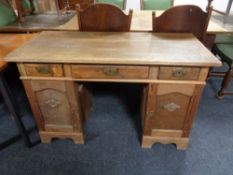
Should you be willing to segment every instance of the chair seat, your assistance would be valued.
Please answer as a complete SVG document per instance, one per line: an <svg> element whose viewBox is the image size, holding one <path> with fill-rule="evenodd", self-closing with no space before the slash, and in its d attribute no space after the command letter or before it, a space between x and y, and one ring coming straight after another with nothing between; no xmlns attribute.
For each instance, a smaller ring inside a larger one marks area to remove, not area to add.
<svg viewBox="0 0 233 175"><path fill-rule="evenodd" d="M227 34L218 34L220 35L216 35L215 43L218 44L233 44L233 35Z"/></svg>
<svg viewBox="0 0 233 175"><path fill-rule="evenodd" d="M228 67L233 67L233 44L215 44L214 49L213 47L213 52L218 55L220 56L222 61L227 63L230 66Z"/></svg>

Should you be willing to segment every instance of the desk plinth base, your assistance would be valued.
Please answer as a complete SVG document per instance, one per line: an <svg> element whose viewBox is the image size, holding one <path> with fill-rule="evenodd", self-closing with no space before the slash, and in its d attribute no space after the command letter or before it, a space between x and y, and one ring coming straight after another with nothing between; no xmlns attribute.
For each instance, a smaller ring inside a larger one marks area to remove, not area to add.
<svg viewBox="0 0 233 175"><path fill-rule="evenodd" d="M188 146L189 140L189 138L175 137L157 137L147 136L143 136L142 141L142 148L150 148L154 145L153 144L157 143L166 144L176 144L178 150L186 150Z"/></svg>
<svg viewBox="0 0 233 175"><path fill-rule="evenodd" d="M39 133L41 140L42 143L49 143L53 140L51 139L72 139L75 144L84 144L84 138L82 133L73 133L57 132L50 132L43 131L39 132Z"/></svg>

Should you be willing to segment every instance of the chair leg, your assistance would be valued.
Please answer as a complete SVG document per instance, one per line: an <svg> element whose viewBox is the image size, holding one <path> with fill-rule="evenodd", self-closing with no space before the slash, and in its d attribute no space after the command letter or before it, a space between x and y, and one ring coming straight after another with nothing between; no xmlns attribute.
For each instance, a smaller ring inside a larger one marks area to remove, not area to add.
<svg viewBox="0 0 233 175"><path fill-rule="evenodd" d="M7 85L3 76L2 72L0 72L0 89L2 93L2 95L7 106L16 123L17 127L19 131L23 137L24 141L26 145L26 146L31 147L32 145L32 144L28 136L25 128L21 120L21 118L18 113L17 106L12 94Z"/></svg>
<svg viewBox="0 0 233 175"><path fill-rule="evenodd" d="M226 74L223 80L220 91L218 92L217 97L219 99L223 99L224 95L224 91L228 86L230 82L231 78L233 74L233 68L230 68Z"/></svg>

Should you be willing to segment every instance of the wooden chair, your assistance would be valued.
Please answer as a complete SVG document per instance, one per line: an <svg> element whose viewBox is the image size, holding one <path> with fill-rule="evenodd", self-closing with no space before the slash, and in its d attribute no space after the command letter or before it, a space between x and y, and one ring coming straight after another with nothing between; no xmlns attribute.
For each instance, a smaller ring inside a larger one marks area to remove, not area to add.
<svg viewBox="0 0 233 175"><path fill-rule="evenodd" d="M193 33L200 41L204 42L205 37L212 10L212 7L209 8L207 12L202 11L199 7L192 5L184 5L180 6L176 6L169 9L164 12L161 16L157 17L156 16L154 11L152 15L153 21L153 32L167 32L186 33Z"/></svg>
<svg viewBox="0 0 233 175"><path fill-rule="evenodd" d="M0 26L7 26L7 25L12 23L16 21L17 21L17 17L16 14L15 14L13 9L8 0L3 0L1 1L0 2Z"/></svg>
<svg viewBox="0 0 233 175"><path fill-rule="evenodd" d="M141 8L141 10L165 10L173 6L174 4L174 0L140 0Z"/></svg>
<svg viewBox="0 0 233 175"><path fill-rule="evenodd" d="M126 8L126 6L127 0L96 0L97 3L109 3L117 5L117 6L123 10L127 9Z"/></svg>
<svg viewBox="0 0 233 175"><path fill-rule="evenodd" d="M23 17L28 14L33 14L35 10L34 3L33 5L33 0L15 0L16 8L18 13L18 17L19 21L23 21Z"/></svg>
<svg viewBox="0 0 233 175"><path fill-rule="evenodd" d="M218 91L217 98L222 100L225 94L232 95L233 95L233 91L228 91L226 90L229 85L230 82L233 75L233 35L229 35L225 34L227 35L217 35L215 40L215 44L212 50L212 52L220 57L222 62L227 64L228 68L229 69L225 72L211 72L210 71L209 76L213 76L224 77L222 82L220 90Z"/></svg>
<svg viewBox="0 0 233 175"><path fill-rule="evenodd" d="M125 14L121 9L114 5L101 3L96 3L91 5L83 11L81 11L78 5L77 11L78 23L80 31L84 31L109 32L126 32L130 31L131 22L132 16L132 10L130 10L128 15Z"/></svg>

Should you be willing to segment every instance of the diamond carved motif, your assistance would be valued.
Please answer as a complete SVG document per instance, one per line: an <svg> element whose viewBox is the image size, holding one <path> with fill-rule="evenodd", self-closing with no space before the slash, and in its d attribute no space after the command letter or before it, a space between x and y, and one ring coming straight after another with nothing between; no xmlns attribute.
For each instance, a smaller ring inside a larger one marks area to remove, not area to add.
<svg viewBox="0 0 233 175"><path fill-rule="evenodd" d="M60 101L57 100L52 98L52 99L47 100L45 103L47 104L52 108L54 108L58 106L59 105L61 105Z"/></svg>
<svg viewBox="0 0 233 175"><path fill-rule="evenodd" d="M165 105L162 107L170 112L173 112L178 109L180 109L180 106L175 103L171 102L171 103Z"/></svg>

